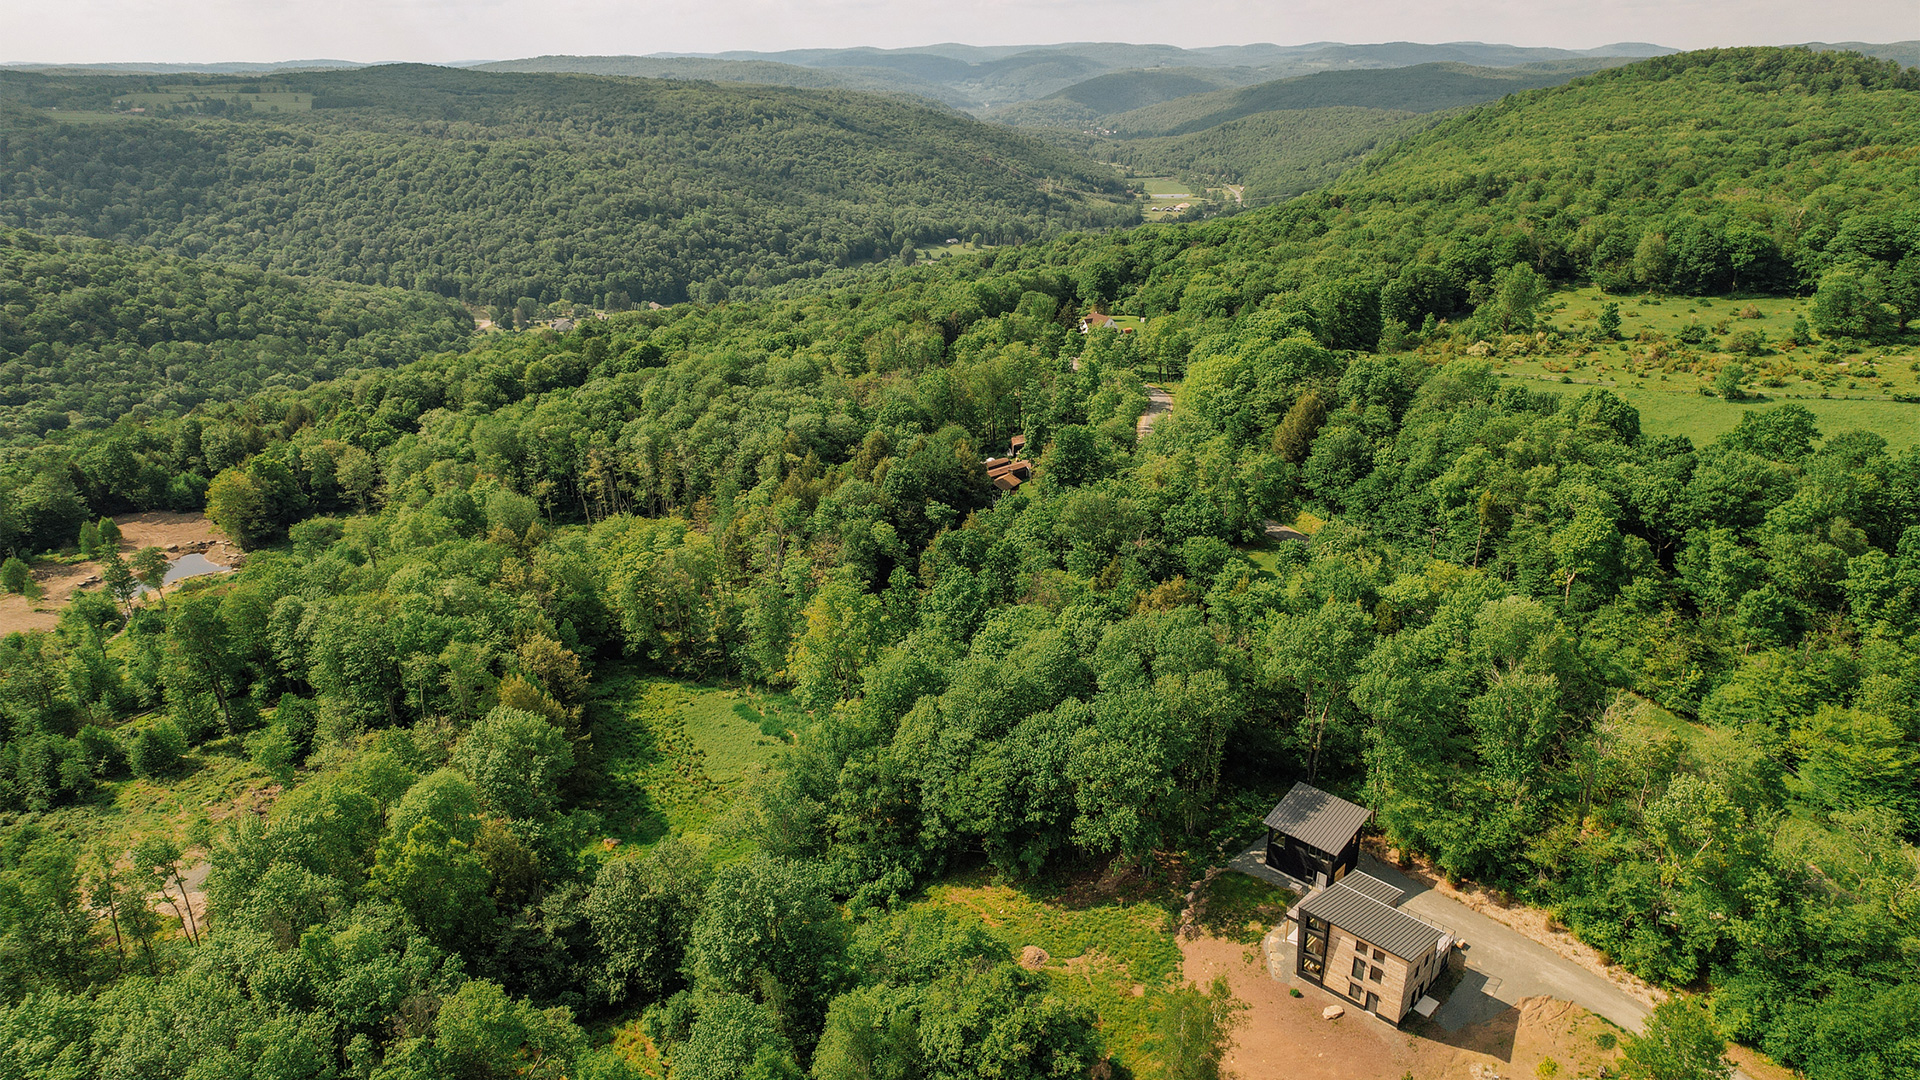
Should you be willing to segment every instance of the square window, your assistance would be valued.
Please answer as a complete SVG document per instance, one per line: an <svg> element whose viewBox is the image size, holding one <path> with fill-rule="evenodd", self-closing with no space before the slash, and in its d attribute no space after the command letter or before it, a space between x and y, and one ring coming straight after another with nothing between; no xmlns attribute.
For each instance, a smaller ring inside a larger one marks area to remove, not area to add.
<svg viewBox="0 0 1920 1080"><path fill-rule="evenodd" d="M1348 992L1348 996L1352 999L1357 1000L1361 1000L1363 996L1363 987L1358 983L1350 982Z"/></svg>
<svg viewBox="0 0 1920 1080"><path fill-rule="evenodd" d="M1385 958L1385 954L1383 950L1375 948L1371 951L1374 962L1384 962Z"/></svg>
<svg viewBox="0 0 1920 1080"><path fill-rule="evenodd" d="M1352 963L1352 975L1355 980L1365 977L1367 965L1363 959L1356 957Z"/></svg>
<svg viewBox="0 0 1920 1080"><path fill-rule="evenodd" d="M1369 980L1376 982L1382 982L1384 973L1382 969L1378 967L1372 967L1369 973Z"/></svg>

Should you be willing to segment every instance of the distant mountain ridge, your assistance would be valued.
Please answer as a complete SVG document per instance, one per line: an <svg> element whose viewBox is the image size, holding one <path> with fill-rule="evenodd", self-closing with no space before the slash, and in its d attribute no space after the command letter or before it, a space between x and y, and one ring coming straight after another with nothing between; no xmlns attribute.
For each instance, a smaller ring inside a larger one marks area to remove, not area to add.
<svg viewBox="0 0 1920 1080"><path fill-rule="evenodd" d="M368 63L331 59L311 59L274 62L155 63L139 62L83 63L74 64L0 63L0 68L45 73L126 74L244 74L341 69L355 69L374 65Z"/></svg>
<svg viewBox="0 0 1920 1080"><path fill-rule="evenodd" d="M1390 69L1326 72L1262 83L1258 85L1184 96L1106 118L1103 122L1121 134L1143 136L1188 134L1262 112L1332 107L1353 107L1402 110L1414 113L1436 112L1494 99L1509 93L1561 84L1578 76L1626 61L1612 57L1498 68L1445 62Z"/></svg>
<svg viewBox="0 0 1920 1080"><path fill-rule="evenodd" d="M981 115L1065 93L1097 114L1147 106L1179 96L1323 72L1392 69L1440 62L1504 69L1538 63L1660 56L1678 51L1656 44L1629 42L1578 50L1463 41L1434 44L1407 42L1360 44L1324 42L1285 46L1266 43L1188 49L1170 45L1091 42L986 47L947 43L907 49L853 48L633 56L544 56L474 65L492 71L568 72L815 86L915 94ZM1037 115L1066 118L1079 112L1048 107Z"/></svg>
<svg viewBox="0 0 1920 1080"><path fill-rule="evenodd" d="M735 289L769 286L858 263L902 257L955 236L1012 244L1062 231L1133 225L1140 212L1117 174L1090 159L920 101L837 90L565 75L513 75L421 65L394 65L355 70L288 73L271 80L289 108L278 113L240 105L263 81L253 76L52 75L0 70L0 224L55 235L89 235L268 269L423 290L495 307L563 300L599 307L726 297Z"/></svg>

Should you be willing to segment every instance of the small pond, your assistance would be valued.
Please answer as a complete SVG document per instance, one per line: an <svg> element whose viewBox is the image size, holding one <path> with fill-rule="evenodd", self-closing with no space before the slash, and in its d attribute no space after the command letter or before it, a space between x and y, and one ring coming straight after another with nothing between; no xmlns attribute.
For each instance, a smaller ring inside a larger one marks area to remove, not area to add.
<svg viewBox="0 0 1920 1080"><path fill-rule="evenodd" d="M232 567L212 562L200 553L188 553L170 561L162 584L169 586L181 580L201 576L231 572ZM136 595L145 596L150 590L142 586Z"/></svg>
<svg viewBox="0 0 1920 1080"><path fill-rule="evenodd" d="M170 585L180 580L203 575L230 572L231 567L212 562L200 553L188 553L172 561L164 578L164 585Z"/></svg>

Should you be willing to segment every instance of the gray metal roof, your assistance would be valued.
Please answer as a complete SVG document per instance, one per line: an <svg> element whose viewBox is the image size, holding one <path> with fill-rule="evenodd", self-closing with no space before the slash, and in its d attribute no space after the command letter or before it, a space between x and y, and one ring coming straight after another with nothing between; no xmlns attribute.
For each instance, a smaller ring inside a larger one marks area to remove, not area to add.
<svg viewBox="0 0 1920 1080"><path fill-rule="evenodd" d="M1338 928L1409 962L1431 953L1444 935L1441 930L1349 886L1344 881L1312 893L1299 906L1302 915L1323 919Z"/></svg>
<svg viewBox="0 0 1920 1080"><path fill-rule="evenodd" d="M1265 819L1266 826L1297 839L1329 855L1338 855L1372 815L1369 810L1299 781Z"/></svg>
<svg viewBox="0 0 1920 1080"><path fill-rule="evenodd" d="M1378 878L1360 871L1353 871L1342 877L1341 883L1374 899L1396 907L1406 895L1404 891Z"/></svg>

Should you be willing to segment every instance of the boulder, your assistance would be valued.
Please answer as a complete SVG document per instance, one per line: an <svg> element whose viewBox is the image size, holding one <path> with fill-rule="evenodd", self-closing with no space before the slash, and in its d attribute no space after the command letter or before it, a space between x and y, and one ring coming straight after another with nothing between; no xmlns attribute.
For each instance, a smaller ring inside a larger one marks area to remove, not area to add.
<svg viewBox="0 0 1920 1080"><path fill-rule="evenodd" d="M1049 954L1044 950L1036 946L1028 945L1023 948L1021 952L1019 962L1022 966L1031 970L1038 970L1050 959Z"/></svg>
<svg viewBox="0 0 1920 1080"><path fill-rule="evenodd" d="M1336 1019L1344 1015L1344 1008L1336 1004L1325 1007L1322 1011L1323 1018L1329 1020Z"/></svg>

